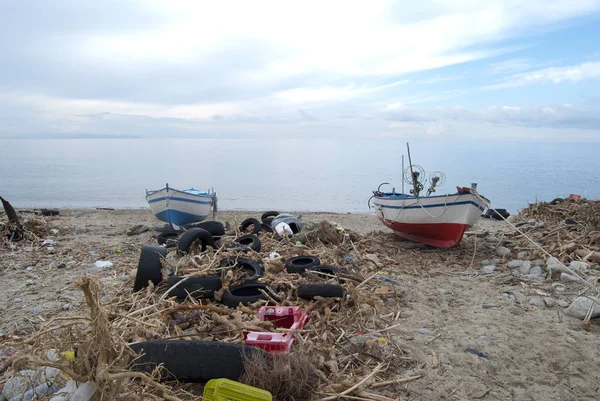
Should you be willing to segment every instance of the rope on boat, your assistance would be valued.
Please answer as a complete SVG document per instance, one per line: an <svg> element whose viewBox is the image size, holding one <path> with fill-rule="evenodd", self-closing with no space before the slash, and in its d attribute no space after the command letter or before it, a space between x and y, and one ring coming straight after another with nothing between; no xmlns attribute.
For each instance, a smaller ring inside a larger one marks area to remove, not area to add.
<svg viewBox="0 0 600 401"><path fill-rule="evenodd" d="M416 204L420 206L426 214L433 218L439 218L443 216L449 208L447 201L448 197L448 194L446 194L445 199L444 208L443 212L439 215L437 216L433 215L427 211L421 203L419 203L419 198L416 199L416 203L411 204L407 205L403 205L399 210L397 215L394 220L390 219L386 219L384 214L383 209L381 206L376 210L381 211L382 219L387 222L388 220L392 222L397 221L401 213L404 209L404 208L408 206L412 206Z"/></svg>

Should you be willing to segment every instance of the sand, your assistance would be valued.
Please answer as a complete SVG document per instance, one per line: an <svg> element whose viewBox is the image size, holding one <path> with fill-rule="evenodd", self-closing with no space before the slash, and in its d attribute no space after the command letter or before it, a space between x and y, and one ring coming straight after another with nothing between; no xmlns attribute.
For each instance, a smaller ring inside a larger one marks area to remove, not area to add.
<svg viewBox="0 0 600 401"><path fill-rule="evenodd" d="M505 223L482 219L457 248L450 250L417 247L392 235L382 235L383 246L393 249L396 263L385 267L386 272L404 285L401 312L394 333L412 352L424 377L401 386L397 394L400 399L429 400L600 400L600 384L598 335L600 328L593 323L591 333L582 331L579 320L564 315L562 306L554 305L559 300L570 302L577 292L568 290L559 297L543 297L544 289L513 280L506 268L499 265L495 274L482 276L480 260L494 258L494 247L485 241L486 235L512 231ZM152 231L128 237L127 231L138 224L154 227L160 225L149 210L60 210L60 216L50 219L51 228L59 231L52 238L56 243L51 251L46 247L27 249L23 243L15 250L10 250L5 243L0 249L0 332L24 336L37 329L51 317L72 314L83 307L81 294L72 287L73 279L87 272L89 267L98 260L112 261L116 267L98 273L108 297L116 281L133 277L142 244L154 243ZM362 234L378 230L390 232L371 214L298 213L306 222L329 220ZM235 224L248 217L261 217L259 212L221 211L218 220ZM520 305L507 298L510 294L522 301Z"/></svg>

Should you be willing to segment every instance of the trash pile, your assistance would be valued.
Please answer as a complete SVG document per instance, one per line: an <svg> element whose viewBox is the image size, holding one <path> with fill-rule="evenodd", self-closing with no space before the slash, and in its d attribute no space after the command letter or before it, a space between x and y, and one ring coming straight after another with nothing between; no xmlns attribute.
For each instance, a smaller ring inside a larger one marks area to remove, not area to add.
<svg viewBox="0 0 600 401"><path fill-rule="evenodd" d="M381 270L395 262L391 257L372 251L385 252L373 240L325 221L309 226L293 215L267 211L260 219L248 218L232 229L211 221L194 224L181 232L163 231L156 236L156 244L142 245L135 278L121 284L109 302L100 302L104 291L96 277L85 275L75 282L85 295L86 310L78 310L76 316L50 321L44 329L27 338L4 335L3 342L21 349L0 367L0 372L52 367L62 372L47 382L46 395L55 401L70 399L56 394L56 387L72 397L83 383L92 394L97 388L107 400L147 399L190 400L203 394L191 383L226 378L268 391L278 400L331 399L346 396L377 400L393 400L401 384L421 377L420 362L393 332L398 327L404 285L392 275ZM46 357L50 349L59 356L52 361Z"/></svg>

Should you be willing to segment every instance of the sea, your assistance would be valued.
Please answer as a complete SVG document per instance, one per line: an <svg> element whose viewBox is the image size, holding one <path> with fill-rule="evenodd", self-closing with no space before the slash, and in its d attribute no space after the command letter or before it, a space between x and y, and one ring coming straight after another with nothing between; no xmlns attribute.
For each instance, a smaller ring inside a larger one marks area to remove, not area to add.
<svg viewBox="0 0 600 401"><path fill-rule="evenodd" d="M381 191L409 192L410 185L403 182L403 155L405 169L409 166L406 142L398 139L171 139L74 139L0 140L0 195L19 208L146 208L145 190L162 189L167 183L174 188L214 189L217 193L219 210L280 211L314 211L352 213L369 213L368 200L381 183ZM436 194L455 193L457 186L470 186L475 182L479 192L491 201L493 207L506 209L513 214L532 203L576 194L588 198L600 198L600 143L574 143L410 140L411 161L425 172L425 187L429 187L429 176L438 170L445 175L445 183L436 189Z"/></svg>

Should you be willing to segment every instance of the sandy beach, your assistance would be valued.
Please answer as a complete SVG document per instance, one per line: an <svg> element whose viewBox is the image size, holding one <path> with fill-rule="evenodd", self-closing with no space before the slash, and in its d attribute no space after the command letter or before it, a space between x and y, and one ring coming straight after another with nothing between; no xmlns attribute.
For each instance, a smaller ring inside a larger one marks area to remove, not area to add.
<svg viewBox="0 0 600 401"><path fill-rule="evenodd" d="M310 227L326 219L358 234L356 244L361 250L355 267L365 275L380 271L398 283L396 301L385 298L380 315L388 317L363 331L381 330L387 340L401 348L408 363L392 363L390 349L381 355L391 376L418 377L404 383L367 391L398 399L431 400L594 400L600 397L600 374L595 363L600 357L597 323L592 319L590 332L582 329L582 320L566 315L565 310L585 286L582 282L569 283L523 270L523 262L546 272L548 257L522 241L523 237L504 221L482 219L468 232L460 245L451 249L436 249L401 240L380 224L374 214L297 213ZM86 310L83 294L74 284L83 275L97 276L102 287L102 302L108 303L133 282L142 245L156 243L152 230L129 236L128 231L138 225L150 228L161 226L148 209L135 210L60 210L60 216L44 217L22 214L25 219L39 220L36 240L11 244L5 240L0 248L0 307L3 312L0 321L0 367L22 348L17 339L27 339L56 319L84 314ZM520 227L539 240L555 235L551 222L524 216ZM247 217L261 218L259 212L219 211L218 220L234 228ZM559 234L555 252L565 264L580 257L559 249L566 234ZM115 267L94 270L96 261L110 261ZM0 388L15 371L5 366ZM387 292L393 284L381 281L374 289ZM511 254L498 257L498 246L506 246ZM332 335L339 336L343 327L331 327ZM586 269L593 271L598 264L589 260ZM363 378L348 376L344 378L353 383ZM364 364L375 363L362 355Z"/></svg>

